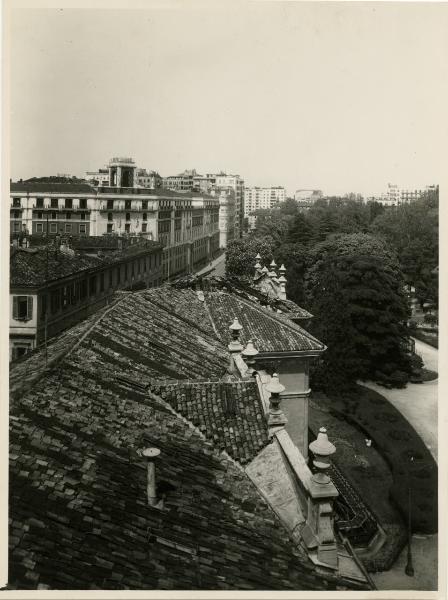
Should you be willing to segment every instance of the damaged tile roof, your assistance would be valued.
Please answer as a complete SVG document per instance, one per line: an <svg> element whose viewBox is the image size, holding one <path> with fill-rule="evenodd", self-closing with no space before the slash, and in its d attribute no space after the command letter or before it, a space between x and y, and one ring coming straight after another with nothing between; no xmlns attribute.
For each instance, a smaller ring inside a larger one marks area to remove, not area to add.
<svg viewBox="0 0 448 600"><path fill-rule="evenodd" d="M155 242L149 242L132 245L122 251L100 257L77 253L71 254L60 249L56 251L55 245L48 245L48 267L47 263L47 246L28 248L12 248L10 254L10 287L38 287L50 282L78 273L95 269L107 264L124 260L127 256L136 255L140 253L144 254L161 249L161 245Z"/></svg>
<svg viewBox="0 0 448 600"><path fill-rule="evenodd" d="M226 370L228 355L208 322L207 308L192 290L173 291L169 287L137 293L122 293L115 304L96 313L97 321L89 319L77 338L66 333L54 342L59 350L48 370L40 372L31 386L20 391L17 379L10 410L10 542L9 587L13 589L278 589L334 589L338 581L314 566L300 547L295 547L288 534L239 465L219 451L224 448L243 462L251 453L237 437L248 424L253 446L265 444L259 419L261 409L253 382L217 382ZM165 499L162 511L147 505L145 464L136 450L152 445L162 450L157 465L158 493ZM232 433L223 421L226 413L235 411L237 427ZM174 313L171 305L183 302L191 310L184 315ZM201 413L205 422L204 435L193 424L196 418L201 428ZM198 396L208 405L204 412L197 409ZM206 379L205 392L195 380ZM215 424L217 440L210 434ZM18 364L23 371L26 360ZM165 393L165 400L155 392Z"/></svg>
<svg viewBox="0 0 448 600"><path fill-rule="evenodd" d="M24 248L11 249L10 260L10 287L36 287L44 284L46 280L47 258L46 247L40 247L38 248ZM81 255L71 255L64 253L59 250L56 255L55 247L48 248L48 281L52 281L74 274L72 273L81 272L100 266L103 262L100 258Z"/></svg>
<svg viewBox="0 0 448 600"><path fill-rule="evenodd" d="M269 441L266 420L256 381L238 381L236 382L178 382L151 388L162 396L175 410L186 418L210 439L218 450L225 451L237 461L244 464L252 460Z"/></svg>
<svg viewBox="0 0 448 600"><path fill-rule="evenodd" d="M96 191L93 186L86 182L58 182L24 181L19 182L11 182L10 187L10 191L14 193L18 192L43 194L48 193L59 193L78 194L78 193L95 195Z"/></svg>
<svg viewBox="0 0 448 600"><path fill-rule="evenodd" d="M256 347L261 352L288 352L293 351L322 352L326 346L298 325L263 307L255 304L233 294L229 294L221 291L205 292L206 302L215 325L225 343L229 343L231 338L229 327L229 316L237 317L243 328L240 335L240 341L244 345L251 339Z"/></svg>

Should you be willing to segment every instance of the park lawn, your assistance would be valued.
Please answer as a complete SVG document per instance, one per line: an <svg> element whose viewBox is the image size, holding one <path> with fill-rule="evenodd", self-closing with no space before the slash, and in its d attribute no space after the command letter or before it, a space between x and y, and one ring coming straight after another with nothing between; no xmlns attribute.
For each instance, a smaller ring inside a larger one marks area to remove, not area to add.
<svg viewBox="0 0 448 600"><path fill-rule="evenodd" d="M412 527L414 532L429 534L437 532L437 466L432 456L414 429L395 407L377 392L358 385L354 392L330 398L322 393L313 393L312 400L314 406L340 421L334 423L336 431L330 431L330 437L342 438L343 442L340 446L340 466L358 487L361 494L373 512L377 514L381 524L393 520L393 510L388 510L388 500L390 496L406 522L408 518L408 492L410 483L412 498ZM360 434L351 433L343 426L344 422L358 430ZM311 419L322 417L311 406ZM381 454L383 462L373 456L373 447ZM372 438L372 445L369 449L365 444L364 438ZM344 440L342 433L349 436L349 440Z"/></svg>

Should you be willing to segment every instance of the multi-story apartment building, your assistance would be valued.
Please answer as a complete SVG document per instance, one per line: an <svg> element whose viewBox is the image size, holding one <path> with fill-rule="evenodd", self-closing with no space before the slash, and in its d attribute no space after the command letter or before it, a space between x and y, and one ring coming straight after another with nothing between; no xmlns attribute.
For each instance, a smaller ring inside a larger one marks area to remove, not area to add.
<svg viewBox="0 0 448 600"><path fill-rule="evenodd" d="M188 191L199 190L199 180L203 177L197 173L195 169L190 170L185 170L184 172L177 175L165 177L162 180L162 185L164 188L176 191Z"/></svg>
<svg viewBox="0 0 448 600"><path fill-rule="evenodd" d="M77 236L81 235L100 236L104 234L137 235L163 244L163 271L165 277L190 272L196 267L212 259L219 250L219 220L220 202L219 197L191 192L177 192L160 188L155 190L136 187L135 165L131 159L113 159L109 165L109 185L94 186L89 184L71 183L52 184L35 182L11 183L11 231L14 237L25 231L32 235L50 235Z"/></svg>
<svg viewBox="0 0 448 600"><path fill-rule="evenodd" d="M142 187L152 189L157 189L162 187L162 178L159 173L153 170L149 170L138 168L136 171L136 185Z"/></svg>
<svg viewBox="0 0 448 600"><path fill-rule="evenodd" d="M378 202L386 206L397 206L403 204L407 204L415 201L422 197L426 193L430 191L435 191L438 187L435 185L429 185L422 188L401 188L400 185L388 183L387 191L380 194L373 195L368 197L367 200Z"/></svg>
<svg viewBox="0 0 448 600"><path fill-rule="evenodd" d="M109 179L109 172L108 168L101 168L96 171L88 171L87 170L85 180L94 185L108 185Z"/></svg>
<svg viewBox="0 0 448 600"><path fill-rule="evenodd" d="M271 209L277 204L284 201L286 198L286 193L285 188L279 186L275 187L244 187L244 217L248 219L251 230L255 227L256 219L256 215L252 214L255 211L261 209Z"/></svg>
<svg viewBox="0 0 448 600"><path fill-rule="evenodd" d="M307 189L299 189L295 191L294 198L298 202L307 204L312 205L316 201L323 197L323 194L321 190Z"/></svg>
<svg viewBox="0 0 448 600"><path fill-rule="evenodd" d="M241 237L244 213L244 180L238 175L228 174L222 171L216 174L208 173L204 175L199 174L195 169L187 170L178 175L163 178L163 188L179 191L193 191L205 194L215 193L223 191L232 191L234 199L234 208L229 211L222 206L221 222L229 218L229 214L233 213L234 222L233 227L226 224L227 233L226 238L226 243L232 239Z"/></svg>
<svg viewBox="0 0 448 600"><path fill-rule="evenodd" d="M147 170L143 168L135 168L133 186L155 189L162 187L162 177L155 170ZM120 158L112 159L107 167L98 169L97 171L87 171L85 179L92 184L98 186L109 185L110 177L111 167L117 166L116 161L122 163L124 159ZM129 166L134 167L134 162L130 157L127 161ZM130 187L123 185L122 183L122 187Z"/></svg>
<svg viewBox="0 0 448 600"><path fill-rule="evenodd" d="M219 222L220 240L219 244L222 249L227 248L228 242L234 239L235 227L235 195L233 190L228 190L221 190L219 193L219 200L220 204L219 213Z"/></svg>

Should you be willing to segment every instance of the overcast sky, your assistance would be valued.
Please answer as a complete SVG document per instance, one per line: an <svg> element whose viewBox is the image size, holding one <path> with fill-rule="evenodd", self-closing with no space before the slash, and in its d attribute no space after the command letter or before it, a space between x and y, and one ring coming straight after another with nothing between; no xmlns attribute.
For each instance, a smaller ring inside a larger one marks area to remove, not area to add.
<svg viewBox="0 0 448 600"><path fill-rule="evenodd" d="M248 185L284 185L291 194L296 188L318 188L327 193L382 192L390 181L407 186L437 183L446 169L446 153L439 150L448 141L446 119L439 121L447 109L448 61L447 5L438 4L249 2L197 5L188 2L148 4L146 10L76 9L15 9L11 16L11 175L14 179L61 173L80 175L104 165L114 155L131 155L139 165L170 175L192 167L203 173L222 170L243 175Z"/></svg>

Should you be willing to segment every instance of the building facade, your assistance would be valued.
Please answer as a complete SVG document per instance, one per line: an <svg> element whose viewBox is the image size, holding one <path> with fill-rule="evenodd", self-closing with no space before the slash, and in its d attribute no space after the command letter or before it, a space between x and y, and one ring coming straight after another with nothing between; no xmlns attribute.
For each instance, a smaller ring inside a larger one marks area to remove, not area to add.
<svg viewBox="0 0 448 600"><path fill-rule="evenodd" d="M53 243L47 246L29 248L12 246L10 258L10 312L9 316L10 360L15 360L43 343L47 339L78 322L108 303L116 290L125 289L129 290L157 286L162 282L162 244L140 239L138 243L101 256L77 253L63 244Z"/></svg>
<svg viewBox="0 0 448 600"><path fill-rule="evenodd" d="M257 210L264 209L271 209L277 204L285 201L286 197L286 192L285 188L279 186L275 187L244 187L244 217L248 218L249 226L251 229L255 228L256 219L256 215L252 214Z"/></svg>
<svg viewBox="0 0 448 600"><path fill-rule="evenodd" d="M403 188L396 184L389 183L387 189L386 196L382 202L389 205L395 205L408 204L417 200L423 196L427 192L436 190L436 185L429 185L422 188Z"/></svg>
<svg viewBox="0 0 448 600"><path fill-rule="evenodd" d="M229 242L235 238L235 196L233 190L222 190L219 194L219 226L220 238L219 245L221 249L226 248Z"/></svg>
<svg viewBox="0 0 448 600"><path fill-rule="evenodd" d="M307 189L297 189L294 194L294 199L299 202L304 203L311 205L316 201L323 197L323 194L321 190Z"/></svg>
<svg viewBox="0 0 448 600"><path fill-rule="evenodd" d="M163 256L164 277L168 278L178 274L192 272L195 268L207 263L218 253L220 245L219 213L220 201L218 196L173 191L160 188L155 190L137 187L136 167L132 159L116 159L110 160L108 185L95 186L87 184L71 183L52 184L35 182L11 183L10 213L11 231L12 237L25 233L37 236L50 236L101 236L105 234L124 235L139 235L149 240L158 241L164 245Z"/></svg>
<svg viewBox="0 0 448 600"><path fill-rule="evenodd" d="M234 175L221 172L216 174L208 173L204 175L199 174L195 169L191 170L187 170L178 175L163 178L163 187L172 190L182 192L192 191L203 194L208 194L217 193L223 191L232 191L234 198L234 210L233 237L240 238L243 227L244 209L244 180L238 175Z"/></svg>

